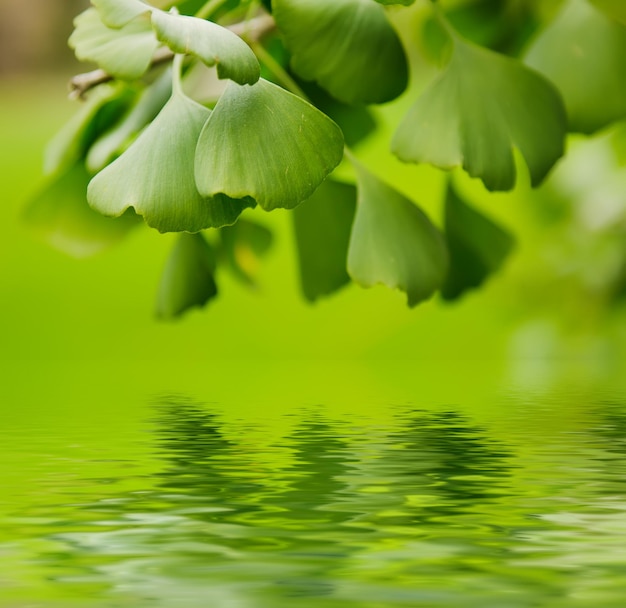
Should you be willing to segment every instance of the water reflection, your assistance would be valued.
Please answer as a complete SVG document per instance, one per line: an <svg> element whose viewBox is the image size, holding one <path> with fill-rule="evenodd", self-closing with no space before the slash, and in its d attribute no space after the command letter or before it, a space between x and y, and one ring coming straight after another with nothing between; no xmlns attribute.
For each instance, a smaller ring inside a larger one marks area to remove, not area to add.
<svg viewBox="0 0 626 608"><path fill-rule="evenodd" d="M81 499L47 506L49 518L36 520L23 513L21 535L13 544L36 555L37 566L60 597L72 597L91 605L192 607L201 606L303 607L460 606L619 606L626 592L624 580L626 527L623 476L613 468L623 462L626 415L622 406L594 411L594 425L547 435L503 438L457 409L420 410L398 406L386 423L332 419L322 408L293 409L284 432L269 439L263 429L264 417L225 421L223 408L168 395L155 402L149 435L155 466L151 475L132 473L82 480ZM40 503L37 515L47 512Z"/></svg>

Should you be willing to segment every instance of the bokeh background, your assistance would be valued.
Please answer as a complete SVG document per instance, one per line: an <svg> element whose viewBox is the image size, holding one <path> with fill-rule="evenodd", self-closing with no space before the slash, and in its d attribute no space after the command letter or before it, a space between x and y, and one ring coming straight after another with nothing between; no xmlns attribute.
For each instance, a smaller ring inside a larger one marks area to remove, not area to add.
<svg viewBox="0 0 626 608"><path fill-rule="evenodd" d="M455 173L455 182L471 203L515 234L517 247L500 272L481 287L452 304L442 302L438 296L410 311L402 294L381 287L365 290L353 285L311 306L301 296L289 212L252 212L254 219L273 228L274 245L258 270L258 289L250 290L223 272L217 276L221 295L204 309L192 311L176 322L165 323L155 320L154 303L159 277L174 238L146 228L134 231L123 243L95 256L76 260L53 248L24 222L24 208L43 185L42 160L46 144L81 103L67 99L67 81L71 75L91 68L76 63L66 45L72 18L87 5L81 0L0 0L0 116L2 184L0 273L2 277L0 356L7 360L165 361L248 360L251 366L266 360L443 360L466 359L518 362L584 361L599 374L619 368L626 330L626 130L619 124L590 138L572 137L567 160L560 162L545 185L536 192L529 189L523 167L518 186L511 194L488 194L477 181ZM403 113L435 69L414 59L412 86L400 99L377 110L381 129L357 148L357 155L374 171L420 204L436 222L440 222L444 181L441 173L431 168L401 165L388 151L388 140ZM415 24L410 20L397 21L405 33Z"/></svg>

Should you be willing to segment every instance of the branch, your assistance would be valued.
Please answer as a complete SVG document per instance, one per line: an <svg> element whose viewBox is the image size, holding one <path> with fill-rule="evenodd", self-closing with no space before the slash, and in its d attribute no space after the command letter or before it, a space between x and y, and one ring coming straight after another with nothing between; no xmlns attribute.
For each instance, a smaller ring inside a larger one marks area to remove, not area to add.
<svg viewBox="0 0 626 608"><path fill-rule="evenodd" d="M275 29L276 25L272 15L264 14L248 21L239 22L225 27L251 44L257 43L264 37ZM85 94L93 88L101 84L112 81L116 78L100 68L92 71L76 75L70 79L69 86L70 90L69 99L84 99ZM150 64L150 68L171 61L175 54L167 47L160 47L155 53Z"/></svg>

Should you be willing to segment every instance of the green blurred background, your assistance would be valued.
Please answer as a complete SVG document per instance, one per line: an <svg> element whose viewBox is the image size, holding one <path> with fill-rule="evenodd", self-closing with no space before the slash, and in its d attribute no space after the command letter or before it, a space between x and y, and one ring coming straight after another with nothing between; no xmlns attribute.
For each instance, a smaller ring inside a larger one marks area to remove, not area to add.
<svg viewBox="0 0 626 608"><path fill-rule="evenodd" d="M1 220L4 226L0 259L3 287L0 309L2 328L0 353L5 360L159 360L163 361L248 360L250 366L268 360L300 359L435 360L470 359L497 361L587 360L603 371L619 367L621 347L626 337L623 297L626 285L626 136L620 124L589 139L571 138L569 154L539 191L530 192L524 172L514 193L489 195L477 181L455 172L456 185L475 206L516 234L517 247L501 271L484 286L450 305L436 298L409 311L403 294L380 287L367 290L352 286L311 306L301 296L289 212L250 211L249 216L273 229L274 245L258 270L258 289L250 290L222 271L217 278L221 295L204 309L194 310L175 323L162 323L154 318L154 302L158 281L174 237L141 227L116 247L92 257L76 260L50 247L23 222L23 213L29 199L43 186L42 159L46 144L75 111L79 102L67 100L68 76L89 68L75 63L64 43L71 30L71 18L86 5L81 1L51 3L44 0L0 0L0 115L2 186ZM434 70L414 59L413 85L400 99L377 110L381 129L357 148L357 155L378 174L421 205L440 224L444 183L442 173L431 168L401 165L388 151L389 138L403 113ZM415 22L397 19L400 28L406 36Z"/></svg>

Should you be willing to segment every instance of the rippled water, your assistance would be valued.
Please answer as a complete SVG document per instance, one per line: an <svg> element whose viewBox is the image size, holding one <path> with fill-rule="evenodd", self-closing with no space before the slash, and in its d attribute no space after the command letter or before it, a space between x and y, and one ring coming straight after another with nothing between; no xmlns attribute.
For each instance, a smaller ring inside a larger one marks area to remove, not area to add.
<svg viewBox="0 0 626 608"><path fill-rule="evenodd" d="M213 401L209 383L202 397L183 394L122 395L113 408L111 389L105 398L91 400L79 391L49 406L16 403L3 411L0 452L0 607L9 608L64 606L263 607L391 607L395 606L558 607L622 607L626 605L626 393L609 396L564 389L532 392L500 386L477 397L438 399L434 388L424 400L415 386L412 398L386 403L359 397L348 409L307 399L274 408L266 397L255 403Z"/></svg>

